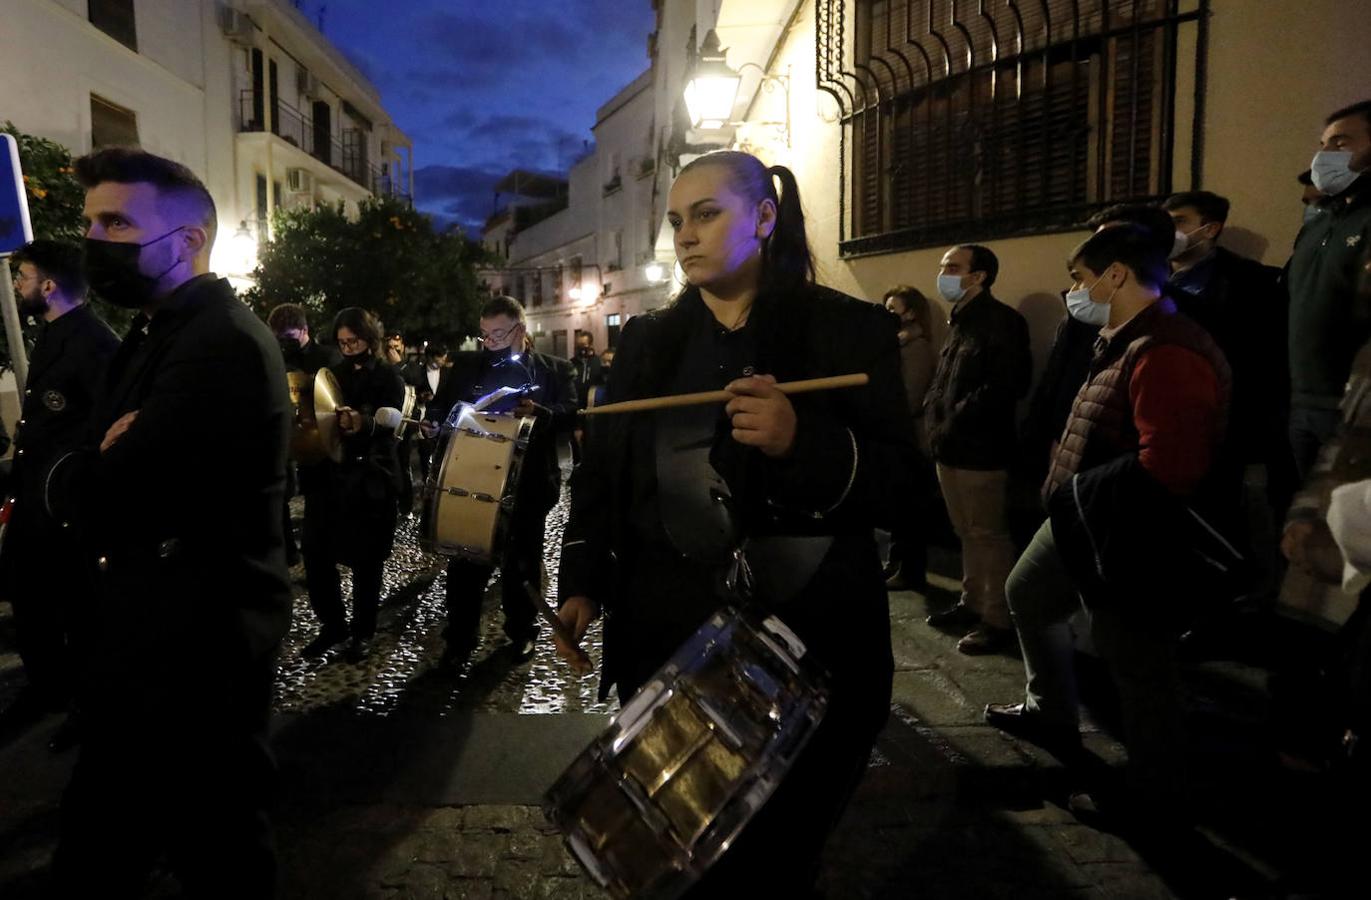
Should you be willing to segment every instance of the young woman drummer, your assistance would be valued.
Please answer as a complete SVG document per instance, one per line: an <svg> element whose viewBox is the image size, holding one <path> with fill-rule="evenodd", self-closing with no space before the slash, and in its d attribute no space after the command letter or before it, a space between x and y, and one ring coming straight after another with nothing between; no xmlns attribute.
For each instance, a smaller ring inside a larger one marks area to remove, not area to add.
<svg viewBox="0 0 1371 900"><path fill-rule="evenodd" d="M571 481L572 500L560 567L560 616L579 640L592 620L606 615L601 691L614 684L622 703L715 611L730 601L735 546L770 547L751 561L755 603L782 618L832 676L829 713L782 786L697 890L758 888L778 896L798 896L813 884L823 843L854 789L888 711L893 669L886 592L872 526L892 520L892 506L909 482L915 435L904 396L896 339L885 310L817 285L794 175L742 152L721 151L698 158L683 168L670 191L667 215L688 285L668 308L630 319L620 337L607 402L724 388L735 396L728 404L605 417ZM869 373L868 387L788 397L774 387L779 382L849 373Z"/></svg>

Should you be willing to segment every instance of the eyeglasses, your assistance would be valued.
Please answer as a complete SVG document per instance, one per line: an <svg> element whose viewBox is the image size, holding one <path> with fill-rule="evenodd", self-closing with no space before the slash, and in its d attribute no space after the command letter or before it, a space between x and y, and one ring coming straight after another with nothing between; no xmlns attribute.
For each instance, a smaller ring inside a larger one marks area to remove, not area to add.
<svg viewBox="0 0 1371 900"><path fill-rule="evenodd" d="M350 349L366 345L367 340L359 338L338 338L337 343L340 348L345 348Z"/></svg>
<svg viewBox="0 0 1371 900"><path fill-rule="evenodd" d="M16 272L12 277L12 284L18 287L30 281L36 281L41 280L40 274L29 275L25 275L21 272Z"/></svg>
<svg viewBox="0 0 1371 900"><path fill-rule="evenodd" d="M520 328L522 323L512 326L507 329L498 329L487 332L481 332L479 340L484 343L493 342L498 343L502 342Z"/></svg>

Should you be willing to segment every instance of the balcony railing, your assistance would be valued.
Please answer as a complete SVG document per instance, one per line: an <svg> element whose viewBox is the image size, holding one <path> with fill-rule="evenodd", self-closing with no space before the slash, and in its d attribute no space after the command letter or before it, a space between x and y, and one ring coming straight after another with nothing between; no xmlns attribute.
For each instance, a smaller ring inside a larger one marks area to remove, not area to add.
<svg viewBox="0 0 1371 900"><path fill-rule="evenodd" d="M368 162L366 132L360 129L344 129L342 142L330 134L325 138L317 133L310 118L289 104L278 100L275 106L275 116L270 129L256 117L254 92L249 88L240 91L239 117L240 132L270 132L318 160L374 194L394 196L408 200L404 185L388 173L383 174L379 167ZM272 104L263 103L264 112L269 113Z"/></svg>

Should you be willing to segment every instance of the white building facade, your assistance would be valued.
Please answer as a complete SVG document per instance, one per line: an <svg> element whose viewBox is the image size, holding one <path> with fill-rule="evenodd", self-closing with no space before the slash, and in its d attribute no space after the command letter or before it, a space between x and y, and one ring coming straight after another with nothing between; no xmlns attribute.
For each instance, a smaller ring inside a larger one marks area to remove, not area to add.
<svg viewBox="0 0 1371 900"><path fill-rule="evenodd" d="M221 274L245 276L255 260L240 257L243 243L228 239L245 226L257 238L266 238L275 208L343 202L354 211L359 200L376 193L412 195L412 144L384 111L377 90L286 0L7 0L0 35L0 78L5 86L0 113L24 132L55 140L78 156L108 144L134 144L185 164L204 180L219 209L219 239L210 263Z"/></svg>
<svg viewBox="0 0 1371 900"><path fill-rule="evenodd" d="M570 168L566 196L548 216L529 209L531 224L518 228L520 210L510 208L487 222L484 244L503 258L503 269L487 277L492 288L519 298L528 311L530 333L539 351L569 357L578 333L589 333L597 350L613 347L627 318L666 304L671 294L669 258L659 261L655 246L658 223L663 215L654 124L653 69L647 70L597 110L594 150Z"/></svg>

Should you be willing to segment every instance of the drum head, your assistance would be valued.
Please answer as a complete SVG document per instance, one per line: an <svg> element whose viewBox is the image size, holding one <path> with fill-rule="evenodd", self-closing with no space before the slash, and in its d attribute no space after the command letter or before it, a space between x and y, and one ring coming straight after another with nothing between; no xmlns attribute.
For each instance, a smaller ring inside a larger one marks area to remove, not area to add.
<svg viewBox="0 0 1371 900"><path fill-rule="evenodd" d="M335 377L328 368L321 368L315 376L313 391L314 415L322 445L328 456L336 462L340 462L342 458L342 442L337 420L336 409L342 405L341 389Z"/></svg>

